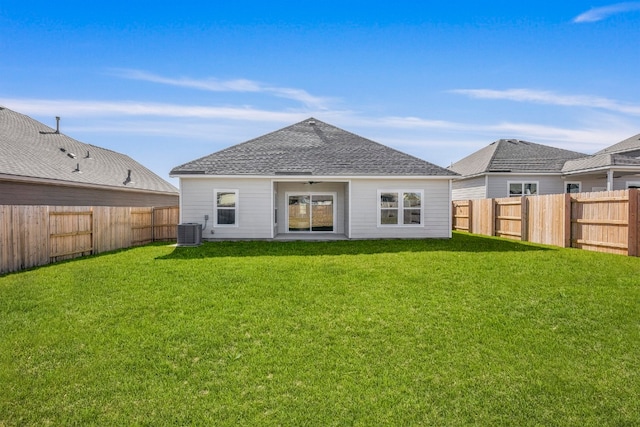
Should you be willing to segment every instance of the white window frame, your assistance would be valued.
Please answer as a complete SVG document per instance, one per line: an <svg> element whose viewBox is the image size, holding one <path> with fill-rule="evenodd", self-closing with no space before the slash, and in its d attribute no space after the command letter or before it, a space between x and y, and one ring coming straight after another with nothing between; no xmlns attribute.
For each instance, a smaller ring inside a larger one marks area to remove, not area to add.
<svg viewBox="0 0 640 427"><path fill-rule="evenodd" d="M214 189L213 194L214 202L213 200L214 208L214 227L239 227L239 189ZM235 193L235 208L218 207L218 193ZM235 224L218 224L218 209L223 210L229 210L233 209L235 212Z"/></svg>
<svg viewBox="0 0 640 427"><path fill-rule="evenodd" d="M377 227L425 227L425 212L424 189L379 189L377 192L376 207L377 205ZM418 193L420 196L420 224L403 224L404 215L404 211L410 209L417 209L417 207L405 207L403 193ZM398 209L398 224L382 224L381 221L382 217L381 213L382 209ZM398 198L398 208L383 208L381 205L381 195L384 193L396 193Z"/></svg>
<svg viewBox="0 0 640 427"><path fill-rule="evenodd" d="M512 181L507 181L507 197L518 197L527 196L524 192L524 188L526 184L535 184L536 186L536 194L533 194L529 196L539 195L540 193L540 188L539 181L534 181L520 180L514 181L516 180ZM518 195L511 195L510 190L510 188L512 184L521 184L522 186L522 193L524 194Z"/></svg>
<svg viewBox="0 0 640 427"><path fill-rule="evenodd" d="M631 187L636 188L640 188L640 181L627 181L626 184L626 189L628 189Z"/></svg>
<svg viewBox="0 0 640 427"><path fill-rule="evenodd" d="M578 186L578 193L581 193L582 191L582 186L581 181L565 181L565 193L569 193L568 188L566 188L570 185L574 185L577 184Z"/></svg>

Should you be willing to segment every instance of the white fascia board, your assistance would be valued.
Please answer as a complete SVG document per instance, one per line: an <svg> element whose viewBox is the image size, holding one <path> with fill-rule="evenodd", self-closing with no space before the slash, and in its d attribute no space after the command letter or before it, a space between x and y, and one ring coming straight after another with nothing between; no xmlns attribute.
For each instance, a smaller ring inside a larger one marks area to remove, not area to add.
<svg viewBox="0 0 640 427"><path fill-rule="evenodd" d="M456 177L453 177L453 180L459 181L481 177L496 176L507 176L512 175L523 176L559 176L563 173L559 172L484 172L476 174Z"/></svg>
<svg viewBox="0 0 640 427"><path fill-rule="evenodd" d="M590 174L596 172L603 172L613 170L616 172L631 172L640 173L640 166L622 166L618 167L614 165L610 165L608 166L603 166L595 168L584 169L573 171L563 173L563 176L570 176L575 175Z"/></svg>
<svg viewBox="0 0 640 427"><path fill-rule="evenodd" d="M216 175L194 174L182 175L176 174L169 177L184 179L200 179L204 178L211 179L265 179L282 182L287 181L296 182L314 180L321 180L325 182L337 181L342 182L352 180L364 179L369 180L409 180L413 179L426 180L452 180L456 178L455 176L418 176L414 175L406 176L347 176L329 176L307 175Z"/></svg>

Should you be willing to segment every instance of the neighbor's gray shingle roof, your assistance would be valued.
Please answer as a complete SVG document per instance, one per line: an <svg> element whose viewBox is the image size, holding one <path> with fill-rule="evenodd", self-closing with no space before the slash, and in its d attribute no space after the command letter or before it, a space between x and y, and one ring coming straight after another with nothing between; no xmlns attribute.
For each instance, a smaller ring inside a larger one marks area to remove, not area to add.
<svg viewBox="0 0 640 427"><path fill-rule="evenodd" d="M171 175L192 174L223 175L304 175L327 176L456 176L454 172L312 118L176 167L171 171Z"/></svg>
<svg viewBox="0 0 640 427"><path fill-rule="evenodd" d="M640 157L640 134L631 137L595 153L595 155L604 154L624 154L631 157Z"/></svg>
<svg viewBox="0 0 640 427"><path fill-rule="evenodd" d="M581 153L514 139L500 139L466 157L450 166L452 170L464 176L472 176L489 172L542 173L561 172L565 161L589 156Z"/></svg>
<svg viewBox="0 0 640 427"><path fill-rule="evenodd" d="M58 182L123 188L177 194L179 190L148 169L126 155L75 140L29 117L0 106L0 174L26 179L35 178L53 180ZM125 184L128 173L131 169L131 181Z"/></svg>
<svg viewBox="0 0 640 427"><path fill-rule="evenodd" d="M610 167L619 166L640 167L640 159L635 158L620 154L601 153L595 155L566 162L562 170L563 173L583 172L594 169L600 169Z"/></svg>

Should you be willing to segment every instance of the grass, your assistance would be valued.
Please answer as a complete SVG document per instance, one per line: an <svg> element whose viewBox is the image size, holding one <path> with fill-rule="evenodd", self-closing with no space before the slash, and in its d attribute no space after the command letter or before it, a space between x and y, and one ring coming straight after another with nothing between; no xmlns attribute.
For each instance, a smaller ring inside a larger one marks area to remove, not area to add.
<svg viewBox="0 0 640 427"><path fill-rule="evenodd" d="M85 258L0 277L0 426L21 425L504 425L532 426L537 425L640 425L640 259L527 244L455 233L452 240L301 242L220 242L189 249L154 245Z"/></svg>

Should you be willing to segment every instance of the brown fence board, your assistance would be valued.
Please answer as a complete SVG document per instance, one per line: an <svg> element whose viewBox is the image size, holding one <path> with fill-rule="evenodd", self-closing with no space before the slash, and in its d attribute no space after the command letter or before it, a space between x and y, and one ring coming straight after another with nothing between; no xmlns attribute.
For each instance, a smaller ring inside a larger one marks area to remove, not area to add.
<svg viewBox="0 0 640 427"><path fill-rule="evenodd" d="M179 216L180 214L178 206L173 206L169 207L154 208L153 215L153 241L160 241L177 240L177 225L179 222Z"/></svg>
<svg viewBox="0 0 640 427"><path fill-rule="evenodd" d="M565 197L561 193L560 195L545 195L534 197L527 197L528 209L528 222L527 227L528 241L538 243L559 246L564 246L564 234L565 230L564 223L564 213Z"/></svg>
<svg viewBox="0 0 640 427"><path fill-rule="evenodd" d="M58 206L49 208L49 244L50 250L49 257L53 262L71 258L76 255L84 255L93 253L93 212L87 207L61 207Z"/></svg>
<svg viewBox="0 0 640 427"><path fill-rule="evenodd" d="M494 233L495 236L520 239L522 235L522 198L500 198L498 199L494 199L494 220L495 224Z"/></svg>
<svg viewBox="0 0 640 427"><path fill-rule="evenodd" d="M455 212L453 216L454 229L464 230L465 206L469 206L468 210L470 219L466 231L477 234L507 237L537 243L635 256L640 256L640 195L637 189L604 192L529 196L521 198L489 199L466 201L454 201Z"/></svg>
<svg viewBox="0 0 640 427"><path fill-rule="evenodd" d="M179 218L179 207L150 208L67 206L49 206L25 205L18 206L0 205L0 274L42 265L57 261L94 253L99 253L131 246L156 240L175 240Z"/></svg>
<svg viewBox="0 0 640 427"><path fill-rule="evenodd" d="M470 218L471 220L470 212L472 201L468 200L469 201L453 201L452 210L452 217L453 215L452 226L453 230L470 231Z"/></svg>

